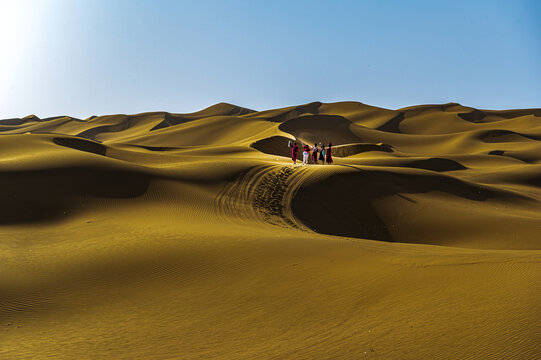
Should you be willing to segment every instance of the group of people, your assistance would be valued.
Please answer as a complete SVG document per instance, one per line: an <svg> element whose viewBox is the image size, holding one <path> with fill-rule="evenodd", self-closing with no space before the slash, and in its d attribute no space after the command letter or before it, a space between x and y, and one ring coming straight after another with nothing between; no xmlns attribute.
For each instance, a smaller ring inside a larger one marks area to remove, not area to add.
<svg viewBox="0 0 541 360"><path fill-rule="evenodd" d="M325 145L315 143L313 147L311 147L307 144L303 144L303 159L302 164L308 164L311 153L312 160L314 164L319 164L319 160L324 164L333 164L332 153L332 144L333 143L329 142L326 149ZM291 157L294 165L296 164L299 148L296 142L289 141L288 145L291 149Z"/></svg>

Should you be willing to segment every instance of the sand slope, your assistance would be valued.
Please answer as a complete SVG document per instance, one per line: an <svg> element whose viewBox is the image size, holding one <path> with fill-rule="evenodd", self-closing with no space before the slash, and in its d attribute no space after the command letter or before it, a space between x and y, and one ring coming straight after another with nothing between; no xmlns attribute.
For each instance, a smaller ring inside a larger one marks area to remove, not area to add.
<svg viewBox="0 0 541 360"><path fill-rule="evenodd" d="M0 121L0 258L0 358L5 359L406 359L541 359L541 148L541 109L495 111L474 109L457 104L426 105L390 110L354 102L314 103L258 112L223 102L192 114L153 113L98 116L82 120L64 116L40 120L35 116ZM334 142L335 166L291 166L287 142Z"/></svg>

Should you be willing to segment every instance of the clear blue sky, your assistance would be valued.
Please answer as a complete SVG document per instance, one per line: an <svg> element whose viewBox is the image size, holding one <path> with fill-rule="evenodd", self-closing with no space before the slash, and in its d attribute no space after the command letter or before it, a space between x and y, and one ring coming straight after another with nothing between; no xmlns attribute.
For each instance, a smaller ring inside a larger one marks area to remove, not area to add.
<svg viewBox="0 0 541 360"><path fill-rule="evenodd" d="M541 0L478 1L474 0L430 1L317 1L223 0L219 1L53 0L0 0L0 118L19 117L31 114L40 116L69 115L84 118L94 114L133 113L148 111L190 112L223 101L259 110L315 101L327 102L349 100L390 108L429 103L459 102L465 105L489 109L541 107Z"/></svg>

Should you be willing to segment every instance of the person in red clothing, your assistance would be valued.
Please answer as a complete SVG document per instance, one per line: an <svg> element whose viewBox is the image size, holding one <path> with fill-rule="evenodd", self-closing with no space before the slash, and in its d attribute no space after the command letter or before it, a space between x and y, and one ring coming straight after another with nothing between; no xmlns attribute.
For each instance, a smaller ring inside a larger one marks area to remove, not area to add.
<svg viewBox="0 0 541 360"><path fill-rule="evenodd" d="M314 164L318 164L318 154L319 150L317 144L318 143L315 143L311 150L312 152L312 159Z"/></svg>
<svg viewBox="0 0 541 360"><path fill-rule="evenodd" d="M330 141L329 143L325 153L326 161L327 164L331 164L333 163L332 154L332 144Z"/></svg>
<svg viewBox="0 0 541 360"><path fill-rule="evenodd" d="M291 140L288 145L291 149L291 157L294 165L295 164L296 164L297 157L299 148L298 147L296 143L297 142L291 143Z"/></svg>

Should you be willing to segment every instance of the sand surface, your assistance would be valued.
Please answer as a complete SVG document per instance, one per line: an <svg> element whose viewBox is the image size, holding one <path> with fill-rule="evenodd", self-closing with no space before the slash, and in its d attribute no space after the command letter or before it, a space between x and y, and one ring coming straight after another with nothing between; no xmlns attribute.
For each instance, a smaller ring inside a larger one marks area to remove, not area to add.
<svg viewBox="0 0 541 360"><path fill-rule="evenodd" d="M474 109L453 103L389 110L354 102L316 103L258 112L224 103L190 114L153 113L100 116L82 120L64 116L40 120L37 116L0 120L0 359L541 359L541 109L495 111ZM287 140L335 143L335 165L291 165Z"/></svg>

